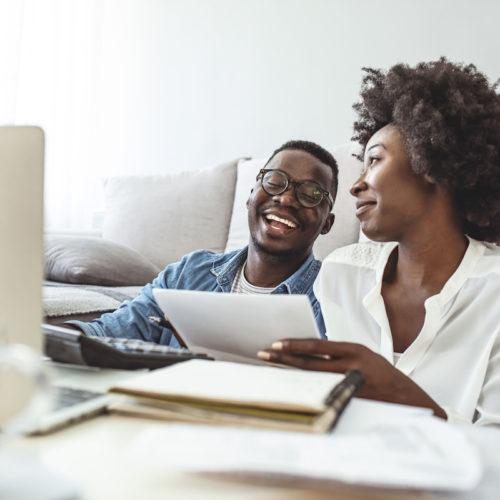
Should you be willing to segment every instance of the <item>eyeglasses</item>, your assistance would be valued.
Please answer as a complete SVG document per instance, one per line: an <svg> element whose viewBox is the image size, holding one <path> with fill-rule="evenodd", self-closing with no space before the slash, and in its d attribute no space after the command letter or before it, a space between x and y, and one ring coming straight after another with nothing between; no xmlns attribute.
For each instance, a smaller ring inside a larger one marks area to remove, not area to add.
<svg viewBox="0 0 500 500"><path fill-rule="evenodd" d="M290 184L295 184L295 196L298 202L303 206L307 208L311 208L320 204L325 197L332 209L333 205L333 199L330 193L319 186L316 182L310 181L301 182L290 179L283 171L276 169L261 169L257 176L257 180L261 179L261 184L264 191L271 196L282 194L287 190Z"/></svg>

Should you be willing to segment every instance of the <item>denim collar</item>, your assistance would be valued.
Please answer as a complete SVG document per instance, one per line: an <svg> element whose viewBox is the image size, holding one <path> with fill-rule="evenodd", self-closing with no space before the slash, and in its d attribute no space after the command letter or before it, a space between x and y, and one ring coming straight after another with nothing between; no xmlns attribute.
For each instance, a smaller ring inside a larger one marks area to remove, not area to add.
<svg viewBox="0 0 500 500"><path fill-rule="evenodd" d="M315 259L311 252L300 268L279 285L272 293L306 294L311 284L311 280L315 277L321 266L321 262ZM214 262L211 272L217 278L217 282L224 292L230 293L233 281L240 266L246 261L248 252L248 246L232 254L224 254L220 257L225 257Z"/></svg>

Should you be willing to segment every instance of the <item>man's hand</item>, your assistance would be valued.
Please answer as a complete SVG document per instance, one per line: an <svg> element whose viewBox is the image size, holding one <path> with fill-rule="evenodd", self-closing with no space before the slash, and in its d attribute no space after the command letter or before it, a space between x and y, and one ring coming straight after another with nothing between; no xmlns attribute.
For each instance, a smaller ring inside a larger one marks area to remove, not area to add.
<svg viewBox="0 0 500 500"><path fill-rule="evenodd" d="M394 403L431 408L436 416L446 419L446 414L442 408L414 382L381 356L361 344L313 339L282 339L272 345L271 349L260 351L257 356L261 359L275 363L280 363L308 370L344 373L349 370L360 370L365 375L365 384L363 388L357 395L365 398Z"/></svg>

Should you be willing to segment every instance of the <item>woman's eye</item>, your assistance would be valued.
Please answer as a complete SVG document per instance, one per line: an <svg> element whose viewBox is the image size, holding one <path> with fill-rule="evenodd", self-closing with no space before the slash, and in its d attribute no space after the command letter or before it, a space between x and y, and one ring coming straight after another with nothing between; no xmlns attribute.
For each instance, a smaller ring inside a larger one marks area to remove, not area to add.
<svg viewBox="0 0 500 500"><path fill-rule="evenodd" d="M370 156L368 159L367 163L368 167L369 167L373 166L376 162L380 160L380 157L376 156Z"/></svg>

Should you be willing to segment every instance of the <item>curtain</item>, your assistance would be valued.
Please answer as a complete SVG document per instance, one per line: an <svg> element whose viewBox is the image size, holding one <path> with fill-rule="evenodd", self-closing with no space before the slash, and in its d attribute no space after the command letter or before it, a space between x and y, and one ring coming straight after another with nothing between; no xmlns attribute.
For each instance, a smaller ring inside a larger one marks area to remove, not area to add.
<svg viewBox="0 0 500 500"><path fill-rule="evenodd" d="M46 229L89 228L93 226L93 212L102 205L100 191L100 164L98 160L100 139L94 126L102 96L101 39L100 20L103 3L95 0L0 0L0 25L2 42L0 52L1 69L0 124L5 125L40 125L44 130L46 138L45 163L45 197L44 216Z"/></svg>

